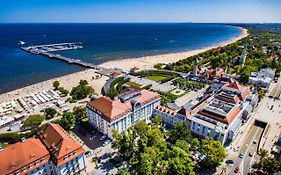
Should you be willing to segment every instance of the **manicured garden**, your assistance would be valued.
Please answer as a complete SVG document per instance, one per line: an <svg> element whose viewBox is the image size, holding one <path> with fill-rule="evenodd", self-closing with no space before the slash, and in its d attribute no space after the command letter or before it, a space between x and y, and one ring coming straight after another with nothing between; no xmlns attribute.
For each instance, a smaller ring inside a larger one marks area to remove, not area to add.
<svg viewBox="0 0 281 175"><path fill-rule="evenodd" d="M185 89L183 90L190 89L202 89L205 85L204 83L193 81L181 78L179 78L173 81L173 83L174 85L179 87L181 89Z"/></svg>
<svg viewBox="0 0 281 175"><path fill-rule="evenodd" d="M169 81L177 77L178 75L177 73L163 70L143 70L145 71L141 71L137 73L138 76L147 78L148 79L161 83L164 83Z"/></svg>

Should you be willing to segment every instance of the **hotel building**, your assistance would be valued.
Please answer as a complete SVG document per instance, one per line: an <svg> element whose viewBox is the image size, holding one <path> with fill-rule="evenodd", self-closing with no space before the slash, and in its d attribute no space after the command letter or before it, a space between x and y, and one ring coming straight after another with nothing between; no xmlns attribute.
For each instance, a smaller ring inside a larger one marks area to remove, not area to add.
<svg viewBox="0 0 281 175"><path fill-rule="evenodd" d="M0 174L7 175L70 175L77 174L82 171L86 168L84 157L84 150L80 144L79 144L66 133L59 125L55 124L48 124L43 130L38 133L38 138L21 139L22 141L8 146L5 148L0 150Z"/></svg>
<svg viewBox="0 0 281 175"><path fill-rule="evenodd" d="M87 104L87 116L91 125L96 128L102 133L106 135L112 140L112 128L116 129L119 133L134 125L137 121L142 120L148 121L152 116L154 110L156 106L160 105L160 95L154 92L143 89L127 89L126 91L119 95L117 99L113 100L109 98L104 96L99 98L92 101Z"/></svg>
<svg viewBox="0 0 281 175"><path fill-rule="evenodd" d="M75 140L71 137L69 135L60 125L56 124L48 124L43 130L39 132L38 136L41 141L49 151L50 153L50 161L52 161L54 165L55 169L55 174L60 175L69 175L76 174L84 170L85 170L86 166L84 158L84 149L83 149L81 144L80 144Z"/></svg>
<svg viewBox="0 0 281 175"><path fill-rule="evenodd" d="M237 131L241 125L243 120L247 120L249 115L253 108L249 90L247 87L242 86L236 81L230 79L230 81L222 86L220 89L213 94L207 95L199 101L196 102L183 107L178 111L172 111L161 106L156 107L154 115L158 115L162 117L165 124L174 125L177 121L186 122L190 128L192 133L202 137L211 137L220 141L224 145L232 141L237 133Z"/></svg>

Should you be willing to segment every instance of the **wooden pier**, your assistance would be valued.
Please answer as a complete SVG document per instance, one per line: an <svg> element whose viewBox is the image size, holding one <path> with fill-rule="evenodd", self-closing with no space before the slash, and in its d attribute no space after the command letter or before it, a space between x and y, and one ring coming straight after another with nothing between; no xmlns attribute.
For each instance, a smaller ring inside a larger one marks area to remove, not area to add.
<svg viewBox="0 0 281 175"><path fill-rule="evenodd" d="M25 51L33 54L46 56L50 58L54 58L59 60L64 61L70 64L74 64L88 68L96 69L100 69L99 68L98 66L91 63L84 62L78 59L74 59L65 57L59 54L53 53L52 52L68 50L82 49L83 47L81 42L76 42L74 43L60 43L54 44L38 45L23 47L22 45L21 49Z"/></svg>

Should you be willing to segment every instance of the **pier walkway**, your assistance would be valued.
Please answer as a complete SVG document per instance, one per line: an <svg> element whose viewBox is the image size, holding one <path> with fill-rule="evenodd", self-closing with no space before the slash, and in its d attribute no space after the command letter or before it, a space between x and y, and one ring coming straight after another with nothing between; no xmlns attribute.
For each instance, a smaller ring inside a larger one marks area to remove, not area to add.
<svg viewBox="0 0 281 175"><path fill-rule="evenodd" d="M99 68L98 66L91 63L84 62L78 59L74 59L65 57L59 54L52 53L52 52L68 50L82 49L83 47L81 42L76 42L74 43L60 43L54 44L38 45L23 47L22 45L21 49L25 51L33 54L46 56L50 58L54 58L59 60L64 61L70 64L74 64L88 68L96 69L100 69Z"/></svg>

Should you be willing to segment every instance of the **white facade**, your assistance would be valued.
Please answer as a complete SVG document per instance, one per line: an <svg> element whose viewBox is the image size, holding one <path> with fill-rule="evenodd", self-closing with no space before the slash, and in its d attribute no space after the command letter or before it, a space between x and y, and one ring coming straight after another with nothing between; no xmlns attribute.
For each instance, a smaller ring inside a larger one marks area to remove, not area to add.
<svg viewBox="0 0 281 175"><path fill-rule="evenodd" d="M262 69L261 71L257 73L258 72L252 72L250 76L248 81L250 85L251 84L256 85L256 86L260 86L266 88L268 88L269 87L271 83L274 78L274 70L273 70L269 68L265 68L267 69Z"/></svg>
<svg viewBox="0 0 281 175"><path fill-rule="evenodd" d="M86 166L85 164L84 155L83 153L81 154L67 162L59 166L60 167L55 167L56 169L56 174L59 175L72 175L78 173L83 170L84 170Z"/></svg>
<svg viewBox="0 0 281 175"><path fill-rule="evenodd" d="M105 134L111 139L113 138L112 131L113 128L117 130L120 133L135 124L137 121L142 120L148 121L152 116L154 110L156 106L160 105L160 99L156 99L156 100L150 102L146 104L138 106L139 107L134 108L116 120L114 120L111 122L109 122L103 118L102 114L98 111L91 107L87 106L87 116L91 125L97 129L102 133Z"/></svg>
<svg viewBox="0 0 281 175"><path fill-rule="evenodd" d="M47 160L43 160L47 162L46 163L37 168L26 174L27 175L55 175L55 171L53 162L49 161L49 163ZM31 167L35 165L33 165L29 164L31 165L27 165L27 166L22 168L21 170L24 172L26 170Z"/></svg>

